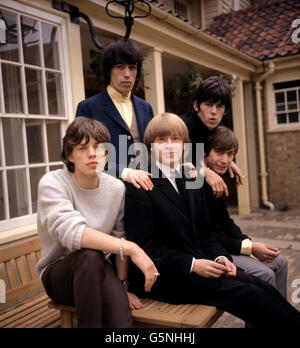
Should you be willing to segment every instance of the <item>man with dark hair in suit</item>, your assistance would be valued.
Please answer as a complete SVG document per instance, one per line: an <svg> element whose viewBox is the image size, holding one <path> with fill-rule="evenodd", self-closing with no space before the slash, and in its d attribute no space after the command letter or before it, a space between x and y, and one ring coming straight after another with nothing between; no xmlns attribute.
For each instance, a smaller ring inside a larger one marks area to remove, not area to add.
<svg viewBox="0 0 300 348"><path fill-rule="evenodd" d="M151 165L157 169L159 176L152 179L154 186L153 190L148 191L137 189L132 185L127 185L125 204L125 228L127 240L134 241L150 256L160 274L147 296L169 303L192 303L216 306L242 319L256 327L266 328L289 327L300 328L300 313L280 295L276 289L265 281L250 275L239 269L232 262L232 257L214 238L206 223L207 211L206 201L198 199L201 194L201 189L189 190L185 188L185 183L178 171L184 150L184 143L189 143L188 130L183 121L175 115L166 113L155 117L150 122L145 132L145 143L150 154L153 159ZM136 293L143 296L143 280L141 272L133 265L129 279L132 287Z"/></svg>
<svg viewBox="0 0 300 348"><path fill-rule="evenodd" d="M113 174L134 185L138 188L152 189L153 185L150 179L150 174L136 166L135 159L139 159L136 143L143 143L144 132L147 125L154 115L151 105L145 101L137 97L131 93L132 89L136 86L140 78L143 60L143 54L139 47L130 40L120 40L109 45L103 50L102 71L104 84L106 88L104 91L80 102L77 107L76 116L85 116L102 122L108 129L110 133L111 141L116 151L116 159L115 163L110 163ZM132 144L135 148L132 152Z"/></svg>

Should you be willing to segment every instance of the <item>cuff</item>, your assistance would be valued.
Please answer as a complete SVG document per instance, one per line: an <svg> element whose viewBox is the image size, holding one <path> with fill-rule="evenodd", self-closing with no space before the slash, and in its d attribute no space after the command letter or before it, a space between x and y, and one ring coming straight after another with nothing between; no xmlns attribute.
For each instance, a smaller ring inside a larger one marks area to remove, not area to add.
<svg viewBox="0 0 300 348"><path fill-rule="evenodd" d="M121 177L123 181L126 181L127 180L127 176L129 171L130 171L130 168L125 168L122 170Z"/></svg>
<svg viewBox="0 0 300 348"><path fill-rule="evenodd" d="M240 253L241 254L250 256L252 252L252 241L249 239L245 239L242 241Z"/></svg>
<svg viewBox="0 0 300 348"><path fill-rule="evenodd" d="M217 261L221 258L224 258L229 259L225 256L219 256L213 260L215 261L213 262L219 262Z"/></svg>
<svg viewBox="0 0 300 348"><path fill-rule="evenodd" d="M194 267L195 258L193 257L190 270L190 273L192 273L193 265Z"/></svg>

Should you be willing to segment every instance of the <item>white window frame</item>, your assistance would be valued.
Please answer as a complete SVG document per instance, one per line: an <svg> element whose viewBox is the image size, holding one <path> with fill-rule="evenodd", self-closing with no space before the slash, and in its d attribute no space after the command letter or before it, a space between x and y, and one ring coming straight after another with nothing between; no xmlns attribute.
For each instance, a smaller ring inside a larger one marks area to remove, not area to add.
<svg viewBox="0 0 300 348"><path fill-rule="evenodd" d="M299 121L296 123L277 124L277 115L275 99L275 93L280 91L284 91L293 90L298 87L287 88L280 90L275 90L273 86L274 84L287 82L296 80L300 80L300 76L298 71L298 73L284 74L280 74L274 77L267 81L266 86L266 93L268 121L268 132L275 132L296 131L300 131L300 112L299 115ZM298 101L298 111L300 108L300 101ZM293 112L295 110L289 110L289 112Z"/></svg>
<svg viewBox="0 0 300 348"><path fill-rule="evenodd" d="M16 230L25 226L36 223L36 213L32 213L30 187L29 168L33 168L42 167L46 168L46 172L49 171L50 166L61 165L62 161L56 162L49 162L48 153L48 145L46 139L46 120L61 120L60 132L61 131L60 137L62 137L70 121L74 118L73 111L70 74L69 67L69 62L66 18L54 15L53 14L27 5L21 4L12 0L6 0L4 5L0 4L2 9L42 21L58 27L58 46L60 67L59 71L62 79L62 92L64 111L65 116L47 116L47 103L43 102L46 108L46 115L28 115L27 102L24 103L24 114L4 114L4 93L0 88L0 97L2 108L0 111L0 116L21 119L23 123L27 119L38 119L42 121L42 130L44 146L44 156L45 162L32 164L28 163L27 149L24 147L25 161L24 165L13 166L13 169L26 169L26 182L29 189L27 197L29 204L29 214L24 216L8 219L8 190L7 186L3 186L4 203L6 206L6 211L5 220L0 221L0 245L2 235L8 232L13 233L12 229ZM21 67L21 81L22 87L26 92L25 79L25 66L24 62L16 62L6 61L10 63ZM0 122L0 145L1 157L4 158L4 144L3 131ZM0 162L0 169L2 169L2 176L6 177L6 171L2 168ZM47 69L47 71L53 72L57 72L56 69ZM0 68L0 81L2 84L1 70ZM19 36L19 45L23 45ZM23 141L26 142L26 133ZM46 83L45 80L41 83ZM2 62L6 62L4 59Z"/></svg>

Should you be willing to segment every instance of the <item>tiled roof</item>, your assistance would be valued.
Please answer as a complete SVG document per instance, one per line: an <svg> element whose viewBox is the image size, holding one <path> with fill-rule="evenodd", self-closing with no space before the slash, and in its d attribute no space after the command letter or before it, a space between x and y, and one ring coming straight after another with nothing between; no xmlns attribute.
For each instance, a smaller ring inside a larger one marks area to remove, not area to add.
<svg viewBox="0 0 300 348"><path fill-rule="evenodd" d="M204 32L241 51L259 60L264 60L274 58L300 54L300 43L294 43L292 40L292 33L297 29L292 27L292 21L300 17L300 0L270 0L261 4L250 7L246 9L215 17L212 23Z"/></svg>

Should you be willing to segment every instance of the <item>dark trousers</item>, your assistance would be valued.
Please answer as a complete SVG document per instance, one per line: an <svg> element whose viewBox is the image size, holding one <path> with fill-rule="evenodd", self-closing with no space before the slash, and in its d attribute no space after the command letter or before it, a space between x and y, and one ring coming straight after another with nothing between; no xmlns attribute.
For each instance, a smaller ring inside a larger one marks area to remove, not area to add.
<svg viewBox="0 0 300 348"><path fill-rule="evenodd" d="M47 294L53 300L58 304L76 306L78 322L78 327L91 327L98 328L102 327L123 328L132 327L132 317L127 294L112 266L105 258L103 253L99 251L88 249L82 249L71 254L51 265L45 270L42 277L42 281Z"/></svg>
<svg viewBox="0 0 300 348"><path fill-rule="evenodd" d="M255 327L268 328L266 327L274 328L278 327L283 328L300 328L300 312L295 309L275 288L266 282L256 277L249 275L239 269L236 278L226 278L224 275L217 279L200 277L195 274L192 274L189 281L182 284L172 281L170 278L163 280L163 274L151 291L150 296L158 300L176 303L195 303L215 306L232 314L251 324Z"/></svg>

